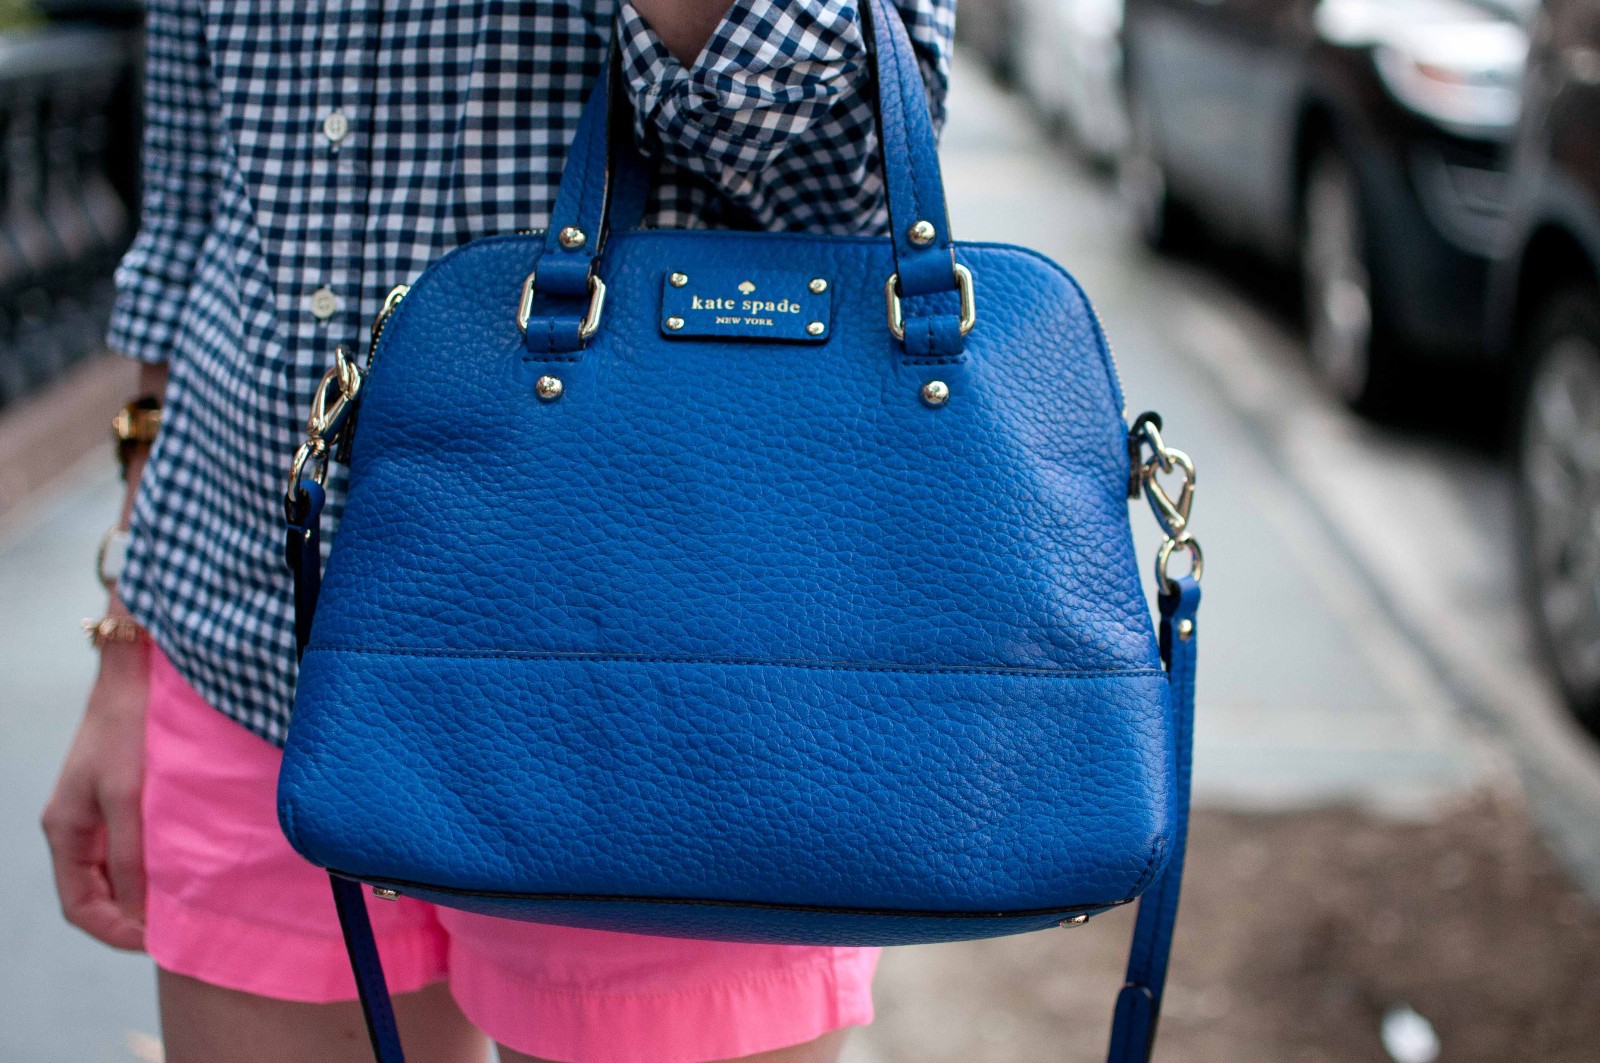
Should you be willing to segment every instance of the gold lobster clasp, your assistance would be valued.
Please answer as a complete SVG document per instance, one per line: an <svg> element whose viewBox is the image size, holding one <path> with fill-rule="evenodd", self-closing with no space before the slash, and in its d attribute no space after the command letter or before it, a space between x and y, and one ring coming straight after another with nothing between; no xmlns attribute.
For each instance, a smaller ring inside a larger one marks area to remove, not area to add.
<svg viewBox="0 0 1600 1063"><path fill-rule="evenodd" d="M1156 579L1162 594L1172 593L1177 589L1168 571L1171 558L1180 548L1188 554L1192 577L1197 581L1202 577L1204 563L1201 548L1188 529L1195 494L1196 476L1194 464L1185 452L1167 445L1161 433L1161 418L1153 413L1144 413L1135 420L1129 434L1130 478L1130 496L1144 495L1165 537L1156 558ZM1181 479L1175 494L1162 483L1160 475L1177 473Z"/></svg>
<svg viewBox="0 0 1600 1063"><path fill-rule="evenodd" d="M953 268L959 299L959 334L964 337L971 332L977 321L977 312L972 273L958 262ZM886 312L889 331L895 339L903 341L905 337L905 322L900 291L899 275L897 271L889 277L885 285Z"/></svg>
<svg viewBox="0 0 1600 1063"><path fill-rule="evenodd" d="M306 423L306 439L297 450L291 464L285 496L286 511L292 521L299 510L299 496L303 480L308 473L318 485L326 485L331 450L348 421L363 384L364 376L350 347L341 343L335 350L335 361L319 382Z"/></svg>

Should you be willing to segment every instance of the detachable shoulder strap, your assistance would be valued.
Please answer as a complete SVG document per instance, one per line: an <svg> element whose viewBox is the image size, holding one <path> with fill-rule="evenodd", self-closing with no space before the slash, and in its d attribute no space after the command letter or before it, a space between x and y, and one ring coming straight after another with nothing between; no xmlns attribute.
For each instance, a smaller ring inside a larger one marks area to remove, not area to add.
<svg viewBox="0 0 1600 1063"><path fill-rule="evenodd" d="M1178 907L1187 840L1191 781L1192 740L1200 585L1191 574L1172 580L1173 591L1160 597L1160 645L1171 688L1176 754L1176 801L1178 820L1173 836L1173 850L1163 872L1140 898L1125 982L1117 1000L1108 1059L1110 1063L1147 1063L1153 1051Z"/></svg>
<svg viewBox="0 0 1600 1063"><path fill-rule="evenodd" d="M1172 580L1173 591L1160 597L1160 646L1171 684L1177 766L1177 822L1173 835L1173 849L1165 869L1140 899L1126 981L1117 1001L1108 1063L1147 1063L1153 1050L1179 898L1187 835L1197 636L1196 618L1200 600L1199 583L1190 575ZM361 883L330 874L335 904L377 1063L404 1063L404 1057ZM295 579L297 647L302 655L308 640L321 578L320 517L326 497L313 480L301 483L300 505L288 524L286 559Z"/></svg>

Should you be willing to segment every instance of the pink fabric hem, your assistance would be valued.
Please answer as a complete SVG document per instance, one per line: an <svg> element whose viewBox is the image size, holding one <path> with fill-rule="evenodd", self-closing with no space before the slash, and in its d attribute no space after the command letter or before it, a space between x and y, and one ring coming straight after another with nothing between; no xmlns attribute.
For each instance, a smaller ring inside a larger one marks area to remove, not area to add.
<svg viewBox="0 0 1600 1063"><path fill-rule="evenodd" d="M217 986L273 999L316 1004L355 1000L358 994L341 939L298 935L273 926L254 923L232 916L196 908L154 891L147 897L147 925L159 931L147 935L148 952L160 968ZM437 927L418 926L384 936L378 944L391 993L413 992L446 977L446 943Z"/></svg>
<svg viewBox="0 0 1600 1063"><path fill-rule="evenodd" d="M811 1041L837 1028L870 1024L874 1016L871 988L878 950L851 950L819 957L794 967L675 991L620 992L599 986L558 986L517 978L452 938L450 946L450 990L465 1015L495 1041L524 1054L565 1063L704 1063L766 1052Z"/></svg>

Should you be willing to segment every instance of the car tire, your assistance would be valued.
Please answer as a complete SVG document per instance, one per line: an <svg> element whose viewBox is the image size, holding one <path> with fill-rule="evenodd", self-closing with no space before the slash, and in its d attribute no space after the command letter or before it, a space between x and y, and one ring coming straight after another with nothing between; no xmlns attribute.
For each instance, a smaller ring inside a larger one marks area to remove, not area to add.
<svg viewBox="0 0 1600 1063"><path fill-rule="evenodd" d="M1349 161L1333 147L1323 147L1312 156L1301 190L1299 256L1309 355L1313 370L1333 393L1352 408L1372 413L1394 401L1398 351L1383 343L1384 331L1369 269L1366 218L1358 176Z"/></svg>
<svg viewBox="0 0 1600 1063"><path fill-rule="evenodd" d="M1175 198L1156 141L1153 116L1148 103L1130 93L1128 142L1116 165L1117 191L1140 238L1151 250L1168 253L1181 250L1193 242L1194 223L1184 208Z"/></svg>
<svg viewBox="0 0 1600 1063"><path fill-rule="evenodd" d="M1600 288L1590 285L1563 291L1543 304L1522 336L1522 363L1526 370L1520 396L1515 444L1518 545L1525 592L1538 640L1564 696L1581 721L1600 735Z"/></svg>

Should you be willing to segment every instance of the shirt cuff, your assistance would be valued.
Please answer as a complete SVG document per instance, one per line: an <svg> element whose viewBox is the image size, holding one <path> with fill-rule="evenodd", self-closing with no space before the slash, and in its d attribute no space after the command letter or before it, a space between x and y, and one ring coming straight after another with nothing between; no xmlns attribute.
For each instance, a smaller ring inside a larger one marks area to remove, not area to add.
<svg viewBox="0 0 1600 1063"><path fill-rule="evenodd" d="M176 317L169 306L130 306L119 296L106 335L106 346L113 351L141 363L155 365L167 363L173 350L176 331Z"/></svg>
<svg viewBox="0 0 1600 1063"><path fill-rule="evenodd" d="M106 343L113 350L142 363L159 364L167 362L176 348L182 317L189 298L189 286L184 280L164 275L154 265L162 258L137 242L127 253L115 272L116 298L107 330Z"/></svg>

